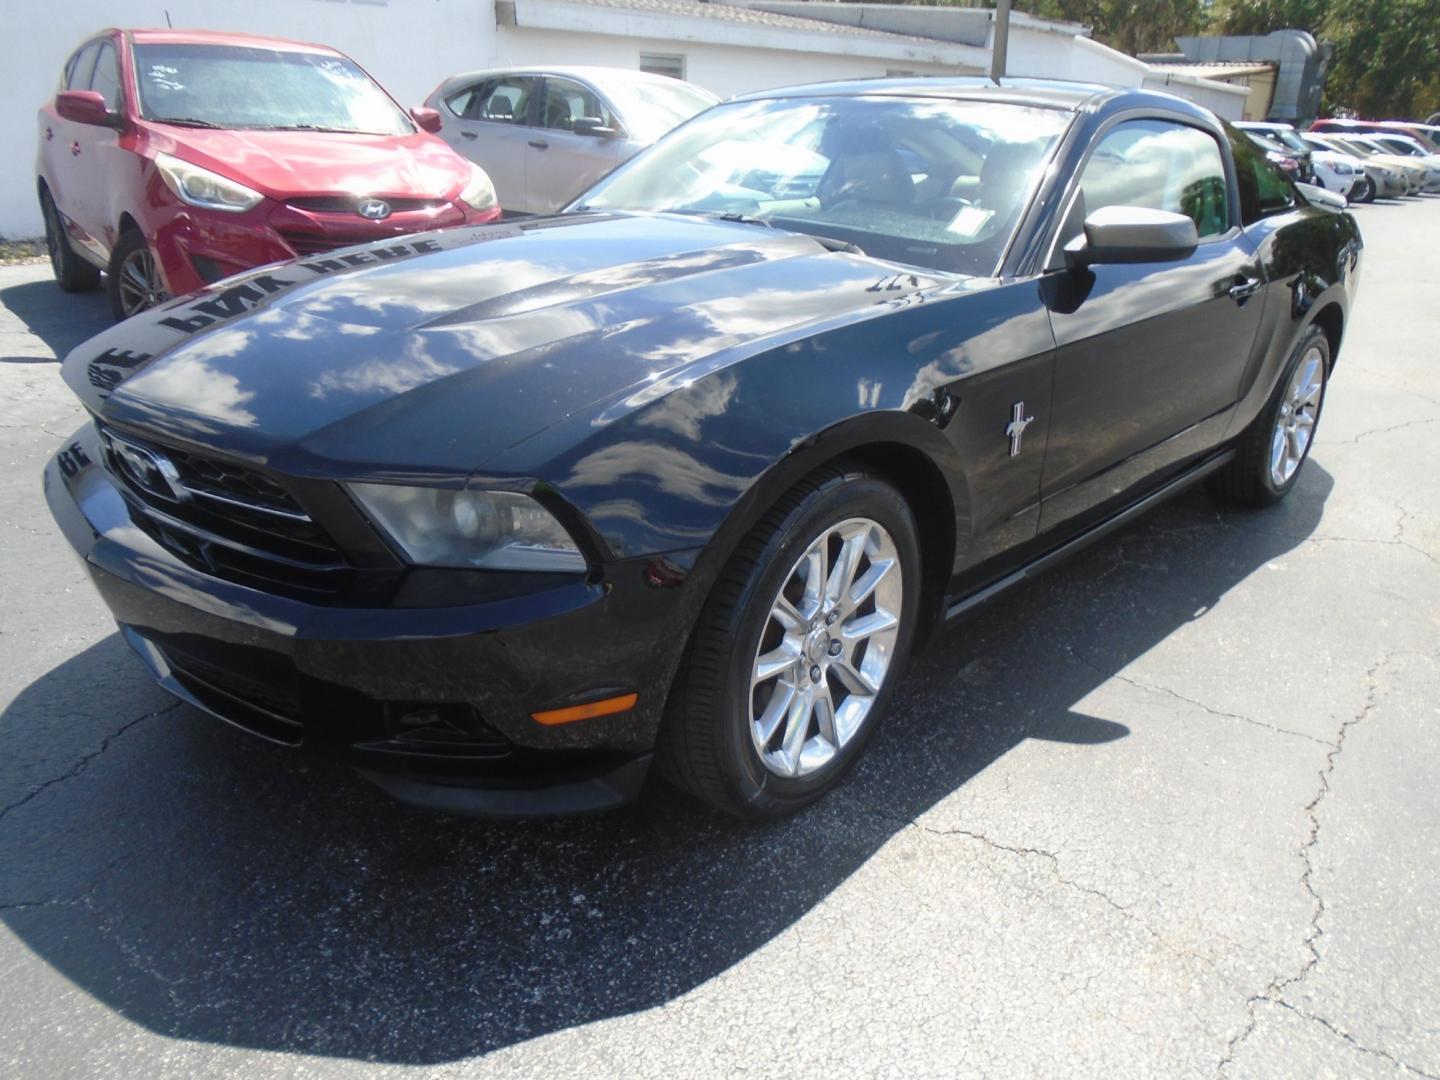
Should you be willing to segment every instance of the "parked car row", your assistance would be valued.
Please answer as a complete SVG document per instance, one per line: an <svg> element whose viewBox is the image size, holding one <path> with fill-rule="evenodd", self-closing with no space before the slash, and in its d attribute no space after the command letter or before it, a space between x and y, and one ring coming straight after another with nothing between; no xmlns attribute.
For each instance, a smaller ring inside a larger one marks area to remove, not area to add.
<svg viewBox="0 0 1440 1080"><path fill-rule="evenodd" d="M603 69L479 72L442 82L427 106L406 111L353 60L332 48L248 35L191 31L110 29L83 43L65 62L56 96L40 109L37 187L55 279L67 292L94 289L104 279L117 320L253 267L293 258L320 256L340 247L440 228L491 223L507 211L551 213L679 122L715 103L714 95L676 79Z"/></svg>
<svg viewBox="0 0 1440 1080"><path fill-rule="evenodd" d="M1266 153L1268 158L1298 181L1312 184L1353 201L1369 202L1378 197L1400 197L1440 190L1440 127L1419 123L1317 120L1308 131L1298 132L1292 125L1281 123L1239 122L1236 126L1246 131Z"/></svg>

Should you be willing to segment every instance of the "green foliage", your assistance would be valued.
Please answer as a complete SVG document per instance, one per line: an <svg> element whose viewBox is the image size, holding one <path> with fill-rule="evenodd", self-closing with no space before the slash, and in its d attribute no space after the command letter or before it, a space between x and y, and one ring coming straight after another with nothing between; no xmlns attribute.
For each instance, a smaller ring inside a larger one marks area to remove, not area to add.
<svg viewBox="0 0 1440 1080"><path fill-rule="evenodd" d="M1263 34L1282 28L1306 29L1335 48L1324 96L1325 112L1348 108L1365 117L1422 118L1440 108L1440 0L1214 0L1017 0L1016 7L1036 15L1091 25L1095 39L1127 53L1170 50L1175 36L1183 34Z"/></svg>
<svg viewBox="0 0 1440 1080"><path fill-rule="evenodd" d="M1173 50L1175 36L1201 32L1206 24L1206 12L1209 6L1204 0L1017 0L1016 7L1037 16L1081 23L1091 27L1096 40L1129 54Z"/></svg>

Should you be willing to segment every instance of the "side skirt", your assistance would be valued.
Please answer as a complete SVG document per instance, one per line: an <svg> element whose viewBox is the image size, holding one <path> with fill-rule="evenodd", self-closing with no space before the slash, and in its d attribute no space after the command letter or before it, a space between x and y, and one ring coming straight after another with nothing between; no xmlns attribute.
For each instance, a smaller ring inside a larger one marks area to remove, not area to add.
<svg viewBox="0 0 1440 1080"><path fill-rule="evenodd" d="M1025 565L973 593L948 602L942 622L946 624L971 612L1008 588L1044 573L1068 557L1150 510L1231 462L1235 455L1234 447L1228 447L1202 461L1108 518L1079 533Z"/></svg>

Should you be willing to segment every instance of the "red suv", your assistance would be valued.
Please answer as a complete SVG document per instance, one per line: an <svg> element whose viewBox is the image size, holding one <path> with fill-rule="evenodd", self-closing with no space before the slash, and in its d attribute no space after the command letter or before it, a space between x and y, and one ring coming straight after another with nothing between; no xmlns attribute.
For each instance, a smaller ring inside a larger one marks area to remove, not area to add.
<svg viewBox="0 0 1440 1080"><path fill-rule="evenodd" d="M427 229L493 221L501 215L489 177L431 133L439 128L439 115L426 108L407 113L351 59L327 47L228 33L157 30L106 30L85 43L66 61L59 92L39 113L38 187L55 278L67 292L95 288L104 269L113 312L118 319L250 267Z"/></svg>

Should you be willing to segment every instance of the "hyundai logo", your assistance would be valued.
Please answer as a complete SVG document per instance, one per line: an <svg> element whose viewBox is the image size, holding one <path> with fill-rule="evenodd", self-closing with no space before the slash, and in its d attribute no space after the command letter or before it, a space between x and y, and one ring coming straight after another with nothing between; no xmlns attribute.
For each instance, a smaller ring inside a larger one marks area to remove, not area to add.
<svg viewBox="0 0 1440 1080"><path fill-rule="evenodd" d="M189 493L181 482L174 464L164 455L150 449L133 444L111 435L109 441L120 469L129 480L146 493L172 501L183 501L188 498Z"/></svg>
<svg viewBox="0 0 1440 1080"><path fill-rule="evenodd" d="M392 211L390 205L384 200L372 197L361 200L357 205L357 213L368 220L381 221L389 217Z"/></svg>

